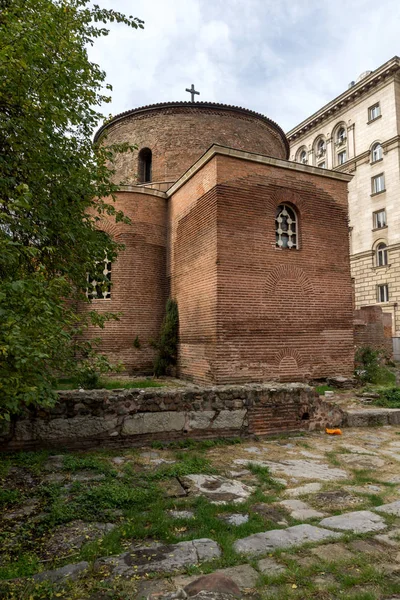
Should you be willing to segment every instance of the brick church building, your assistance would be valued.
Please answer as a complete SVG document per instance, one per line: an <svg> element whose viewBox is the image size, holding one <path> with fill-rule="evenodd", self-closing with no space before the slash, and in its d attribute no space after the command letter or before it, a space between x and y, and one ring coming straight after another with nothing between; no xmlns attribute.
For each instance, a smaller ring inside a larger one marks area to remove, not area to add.
<svg viewBox="0 0 400 600"><path fill-rule="evenodd" d="M138 152L119 155L115 174L121 183L115 206L132 219L130 225L104 221L100 227L126 245L116 262L108 266L112 286L92 301L96 310L121 312L121 320L107 324L102 334L103 350L113 360L123 362L128 373L152 373L154 353L150 341L158 336L168 296L178 302L180 323L179 376L196 382L218 384L315 379L352 374L354 353L352 291L349 263L347 193L348 174L288 161L289 147L285 135L279 126L265 116L243 108L205 102L172 102L142 107L117 115L97 132L96 139L108 143L129 142L138 146Z"/></svg>

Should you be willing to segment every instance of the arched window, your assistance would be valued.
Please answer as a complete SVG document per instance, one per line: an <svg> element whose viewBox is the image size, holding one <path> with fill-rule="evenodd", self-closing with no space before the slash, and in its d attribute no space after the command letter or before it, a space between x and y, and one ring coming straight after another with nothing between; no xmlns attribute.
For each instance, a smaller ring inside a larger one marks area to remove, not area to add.
<svg viewBox="0 0 400 600"><path fill-rule="evenodd" d="M279 248L298 249L298 236L297 217L294 209L286 204L282 204L277 207L275 220L276 236L276 246Z"/></svg>
<svg viewBox="0 0 400 600"><path fill-rule="evenodd" d="M307 164L308 160L307 159L307 152L305 147L303 145L298 151L296 160L301 163L303 164Z"/></svg>
<svg viewBox="0 0 400 600"><path fill-rule="evenodd" d="M337 143L339 144L343 144L346 140L347 137L345 128L344 127L340 127L337 132Z"/></svg>
<svg viewBox="0 0 400 600"><path fill-rule="evenodd" d="M317 158L319 158L325 155L326 149L326 144L324 140L323 139L319 139L317 143L316 150Z"/></svg>
<svg viewBox="0 0 400 600"><path fill-rule="evenodd" d="M374 144L371 151L371 162L375 162L381 160L383 157L383 150L381 145L378 141L378 143Z"/></svg>
<svg viewBox="0 0 400 600"><path fill-rule="evenodd" d="M382 242L377 245L376 250L376 266L384 266L388 264L388 255L387 246L386 244Z"/></svg>
<svg viewBox="0 0 400 600"><path fill-rule="evenodd" d="M151 182L152 178L152 151L148 148L144 148L140 150L138 158L139 159L138 170L138 179L139 183L147 183Z"/></svg>

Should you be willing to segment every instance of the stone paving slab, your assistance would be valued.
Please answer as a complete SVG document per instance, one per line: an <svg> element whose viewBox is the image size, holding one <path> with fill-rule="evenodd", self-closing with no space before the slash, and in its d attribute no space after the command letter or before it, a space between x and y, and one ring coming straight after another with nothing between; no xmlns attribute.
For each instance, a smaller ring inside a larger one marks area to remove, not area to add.
<svg viewBox="0 0 400 600"><path fill-rule="evenodd" d="M259 574L254 568L247 564L242 565L218 570L215 572L230 578L241 590L255 587Z"/></svg>
<svg viewBox="0 0 400 600"><path fill-rule="evenodd" d="M330 539L335 539L340 537L339 533L330 531L322 528L306 524L302 524L284 529L265 532L251 535L245 538L237 540L234 544L234 548L236 552L254 556L262 554L279 549L287 549L297 547L309 542L318 542Z"/></svg>
<svg viewBox="0 0 400 600"><path fill-rule="evenodd" d="M387 504L383 505L380 506L375 508L376 511L397 516L400 516L400 500Z"/></svg>
<svg viewBox="0 0 400 600"><path fill-rule="evenodd" d="M370 511L365 510L363 511L357 511L346 513L339 515L325 518L320 522L320 526L346 531L350 531L354 533L365 533L384 530L387 526L383 518Z"/></svg>
<svg viewBox="0 0 400 600"><path fill-rule="evenodd" d="M203 496L209 499L213 504L238 503L244 503L253 492L254 488L243 483L237 480L233 480L219 476L195 474L197 475L189 475L181 478L182 483L189 491L189 495L198 496Z"/></svg>
<svg viewBox="0 0 400 600"><path fill-rule="evenodd" d="M146 573L150 573L161 572L170 573L189 565L195 565L205 561L214 559L221 556L221 551L217 543L210 539L204 538L195 540L182 542L175 544L165 544L155 543L145 546L132 547L129 551L117 556L101 558L96 561L95 566L95 570L101 570L105 567L110 569L112 577L118 576L129 577Z"/></svg>
<svg viewBox="0 0 400 600"><path fill-rule="evenodd" d="M355 556L341 543L333 543L320 546L311 549L310 552L318 558L324 561L329 562L334 562L342 560L349 560Z"/></svg>
<svg viewBox="0 0 400 600"><path fill-rule="evenodd" d="M299 497L301 496L315 493L321 490L322 486L319 482L312 482L314 483L309 483L298 487L292 488L288 488L285 492L286 495L292 497Z"/></svg>
<svg viewBox="0 0 400 600"><path fill-rule="evenodd" d="M283 572L287 569L285 566L279 563L270 557L266 557L266 558L259 560L257 564L259 570L262 574L271 575L275 575Z"/></svg>
<svg viewBox="0 0 400 600"><path fill-rule="evenodd" d="M306 503L300 500L293 499L291 500L286 500L279 502L279 505L286 509L290 514L293 519L300 520L306 520L314 518L320 518L325 516L327 514L316 510L312 508Z"/></svg>
<svg viewBox="0 0 400 600"><path fill-rule="evenodd" d="M45 571L38 574L33 577L34 581L38 582L47 581L54 583L60 582L66 580L75 580L89 568L89 563L83 560L82 562L74 564L67 565L63 567L53 570Z"/></svg>
<svg viewBox="0 0 400 600"><path fill-rule="evenodd" d="M324 463L310 460L300 460L290 459L277 462L240 459L235 459L234 464L247 466L249 463L269 468L272 473L281 472L289 476L297 478L318 480L323 481L331 481L337 479L344 479L348 477L347 473L341 469L332 467Z"/></svg>

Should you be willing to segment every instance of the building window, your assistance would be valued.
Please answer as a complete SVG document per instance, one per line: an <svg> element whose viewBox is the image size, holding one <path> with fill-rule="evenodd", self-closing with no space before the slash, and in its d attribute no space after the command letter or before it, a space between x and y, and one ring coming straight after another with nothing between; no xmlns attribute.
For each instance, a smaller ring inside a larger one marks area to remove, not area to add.
<svg viewBox="0 0 400 600"><path fill-rule="evenodd" d="M138 157L138 179L139 183L150 183L152 180L152 151L148 148L144 148L140 150Z"/></svg>
<svg viewBox="0 0 400 600"><path fill-rule="evenodd" d="M384 266L388 264L388 254L387 247L385 243L379 243L376 249L376 266L381 267L379 266Z"/></svg>
<svg viewBox="0 0 400 600"><path fill-rule="evenodd" d="M316 148L317 157L319 158L325 155L326 149L326 145L324 140L322 139L320 139L317 144L317 150Z"/></svg>
<svg viewBox="0 0 400 600"><path fill-rule="evenodd" d="M103 261L99 261L96 266L96 272L92 274L88 274L87 281L88 281L88 285L86 294L89 299L107 299L111 298L111 266L112 264L107 257Z"/></svg>
<svg viewBox="0 0 400 600"><path fill-rule="evenodd" d="M377 288L377 301L380 302L387 302L389 301L388 284L384 284L382 285L378 285Z"/></svg>
<svg viewBox="0 0 400 600"><path fill-rule="evenodd" d="M319 169L320 168L326 168L326 164L325 161L318 164Z"/></svg>
<svg viewBox="0 0 400 600"><path fill-rule="evenodd" d="M373 215L373 225L374 229L384 228L387 224L386 219L386 211L387 210L383 209L382 210L374 212Z"/></svg>
<svg viewBox="0 0 400 600"><path fill-rule="evenodd" d="M340 128L337 133L337 144L339 145L343 144L346 140L347 136L346 135L346 131L344 127L340 127Z"/></svg>
<svg viewBox="0 0 400 600"><path fill-rule="evenodd" d="M368 120L371 121L375 120L376 119L381 116L380 106L379 103L376 103L376 104L368 108Z"/></svg>
<svg viewBox="0 0 400 600"><path fill-rule="evenodd" d="M382 159L383 157L383 151L382 147L380 143L376 143L372 148L371 153L371 162L376 162Z"/></svg>
<svg viewBox="0 0 400 600"><path fill-rule="evenodd" d="M304 149L300 154L300 163L305 164L307 164L307 153Z"/></svg>
<svg viewBox="0 0 400 600"><path fill-rule="evenodd" d="M347 159L347 154L346 150L342 150L344 151L339 152L337 156L338 165L341 165L345 163Z"/></svg>
<svg viewBox="0 0 400 600"><path fill-rule="evenodd" d="M289 206L285 204L282 204L277 207L275 222L276 232L276 244L277 248L298 249L298 242L297 219L295 211Z"/></svg>
<svg viewBox="0 0 400 600"><path fill-rule="evenodd" d="M372 176L371 183L372 194L376 194L385 191L385 186L384 175L383 173L373 177Z"/></svg>

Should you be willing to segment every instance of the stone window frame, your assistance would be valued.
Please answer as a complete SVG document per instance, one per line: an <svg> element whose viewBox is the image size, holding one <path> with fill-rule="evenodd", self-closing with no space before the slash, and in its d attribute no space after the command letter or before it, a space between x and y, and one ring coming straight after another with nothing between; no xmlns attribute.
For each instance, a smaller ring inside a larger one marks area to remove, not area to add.
<svg viewBox="0 0 400 600"><path fill-rule="evenodd" d="M299 239L299 217L297 208L289 202L282 202L276 206L275 221L275 232L276 238L275 247L280 250L299 250L300 246ZM282 221L278 221L285 210L288 214L290 220L289 225L289 229L283 231L280 226ZM288 239L287 246L283 246L282 234L286 234L288 231ZM292 228L292 224L294 224L294 228ZM293 242L293 237L295 238Z"/></svg>
<svg viewBox="0 0 400 600"><path fill-rule="evenodd" d="M376 120L382 116L381 111L380 103L379 101L368 107L368 123L374 122Z"/></svg>
<svg viewBox="0 0 400 600"><path fill-rule="evenodd" d="M298 150L296 156L296 162L300 163L301 164L308 164L308 155L306 146L302 145ZM305 156L305 160L302 160L303 153Z"/></svg>
<svg viewBox="0 0 400 600"><path fill-rule="evenodd" d="M347 148L344 149L337 153L337 166L340 166L347 162ZM344 154L344 159L338 157L343 157Z"/></svg>
<svg viewBox="0 0 400 600"><path fill-rule="evenodd" d="M382 172L372 177L371 178L371 196L377 195L382 193L386 191L385 182L385 177L384 172ZM383 183L378 183L378 182L382 182Z"/></svg>
<svg viewBox="0 0 400 600"><path fill-rule="evenodd" d="M322 158L325 157L327 149L326 139L323 135L319 135L315 140L313 146L314 150L314 154L317 160Z"/></svg>
<svg viewBox="0 0 400 600"><path fill-rule="evenodd" d="M372 145L370 149L370 162L371 164L375 164L375 163L383 160L383 147L380 141L375 141ZM374 154L377 148L379 148L380 152L378 157L374 156Z"/></svg>
<svg viewBox="0 0 400 600"><path fill-rule="evenodd" d="M105 279L101 282L99 277L96 277L96 274L92 274L88 273L87 278L88 286L86 290L86 296L91 300L107 300L111 299L111 280L112 264L109 260L107 256L105 256L104 260L96 262L96 266L100 267L100 265L104 263L104 267L102 270L102 274ZM105 284L107 279L109 283Z"/></svg>
<svg viewBox="0 0 400 600"><path fill-rule="evenodd" d="M373 246L373 266L376 268L386 267L390 266L389 263L389 258L388 245L386 240L381 238L381 239L376 241Z"/></svg>
<svg viewBox="0 0 400 600"><path fill-rule="evenodd" d="M385 303L389 302L389 287L388 283L382 283L384 284L379 284L375 287L377 287L377 302L380 303Z"/></svg>
<svg viewBox="0 0 400 600"><path fill-rule="evenodd" d="M382 208L378 210L373 212L373 230L375 230L382 229L387 227L387 217L386 208ZM384 215L381 218L380 215ZM383 223L385 224L380 224Z"/></svg>

